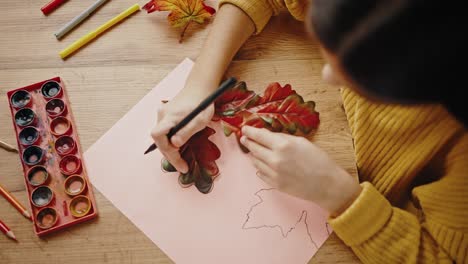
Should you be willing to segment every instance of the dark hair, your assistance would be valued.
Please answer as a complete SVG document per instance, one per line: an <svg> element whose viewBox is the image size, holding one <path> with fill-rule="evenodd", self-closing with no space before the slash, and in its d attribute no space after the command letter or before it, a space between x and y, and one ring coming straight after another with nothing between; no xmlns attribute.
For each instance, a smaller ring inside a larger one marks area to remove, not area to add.
<svg viewBox="0 0 468 264"><path fill-rule="evenodd" d="M464 25L461 2L446 2L430 0L409 0L405 1L379 0L313 0L311 7L311 26L324 48L335 55L347 76L361 88L373 95L404 103L441 103L467 127L468 123L467 111L463 107L460 79L463 79L462 70L468 68L463 65L467 47L463 40L466 36Z"/></svg>

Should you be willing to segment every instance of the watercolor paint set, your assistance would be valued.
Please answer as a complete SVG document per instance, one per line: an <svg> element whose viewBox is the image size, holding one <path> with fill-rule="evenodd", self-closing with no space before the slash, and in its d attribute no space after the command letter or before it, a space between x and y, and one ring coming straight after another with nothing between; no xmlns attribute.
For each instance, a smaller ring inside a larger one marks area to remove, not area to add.
<svg viewBox="0 0 468 264"><path fill-rule="evenodd" d="M25 183L34 220L34 231L39 237L85 221L95 218L97 214L96 203L88 177L70 104L63 82L59 77L7 92L21 161L23 167Z"/></svg>

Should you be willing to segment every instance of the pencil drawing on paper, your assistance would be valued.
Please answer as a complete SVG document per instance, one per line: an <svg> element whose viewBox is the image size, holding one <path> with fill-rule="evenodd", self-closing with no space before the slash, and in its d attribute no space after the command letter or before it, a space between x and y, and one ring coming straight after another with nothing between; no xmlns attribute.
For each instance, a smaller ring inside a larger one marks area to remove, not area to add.
<svg viewBox="0 0 468 264"><path fill-rule="evenodd" d="M273 194L268 192L274 192L277 190L273 188L269 188L267 189L261 189L253 194L258 197L259 201L252 205L249 210L246 214L246 218L242 226L242 230L259 229L267 229L276 230L280 233L282 237L286 239L292 232L298 228L300 224L304 224L307 235L312 245L315 249L319 248L317 244L313 239L310 231L308 221L307 223L308 212L307 210L303 210L298 213L297 219L293 225L285 226L278 224L266 224L262 223L260 224L256 223L252 223L252 219L255 212L260 207L266 203L264 197Z"/></svg>

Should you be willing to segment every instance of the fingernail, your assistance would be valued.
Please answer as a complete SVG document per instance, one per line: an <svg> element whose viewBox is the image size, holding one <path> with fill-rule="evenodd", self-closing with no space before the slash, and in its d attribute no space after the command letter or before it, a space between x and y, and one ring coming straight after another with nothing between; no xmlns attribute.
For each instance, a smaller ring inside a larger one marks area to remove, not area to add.
<svg viewBox="0 0 468 264"><path fill-rule="evenodd" d="M171 138L171 142L174 146L179 147L181 147L182 143L181 145L181 138L178 136L174 136Z"/></svg>
<svg viewBox="0 0 468 264"><path fill-rule="evenodd" d="M243 126L241 130L243 134L245 134L247 130L247 128L245 125L244 128Z"/></svg>
<svg viewBox="0 0 468 264"><path fill-rule="evenodd" d="M240 138L240 142L243 144L245 144L247 139L245 136L243 136Z"/></svg>

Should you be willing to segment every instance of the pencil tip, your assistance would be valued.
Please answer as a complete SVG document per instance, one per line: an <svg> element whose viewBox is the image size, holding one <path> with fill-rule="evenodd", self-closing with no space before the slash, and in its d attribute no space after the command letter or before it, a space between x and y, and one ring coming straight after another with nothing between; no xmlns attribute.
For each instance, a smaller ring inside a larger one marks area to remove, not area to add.
<svg viewBox="0 0 468 264"><path fill-rule="evenodd" d="M144 155L145 155L150 152L151 148L150 146L144 153Z"/></svg>
<svg viewBox="0 0 468 264"><path fill-rule="evenodd" d="M145 155L150 152L156 149L158 147L154 144L153 144L144 152L144 156Z"/></svg>
<svg viewBox="0 0 468 264"><path fill-rule="evenodd" d="M24 213L23 214L24 216L32 221L32 217L30 213L26 210L22 212Z"/></svg>
<svg viewBox="0 0 468 264"><path fill-rule="evenodd" d="M18 241L16 237L12 231L8 231L6 234L8 237L16 241Z"/></svg>

